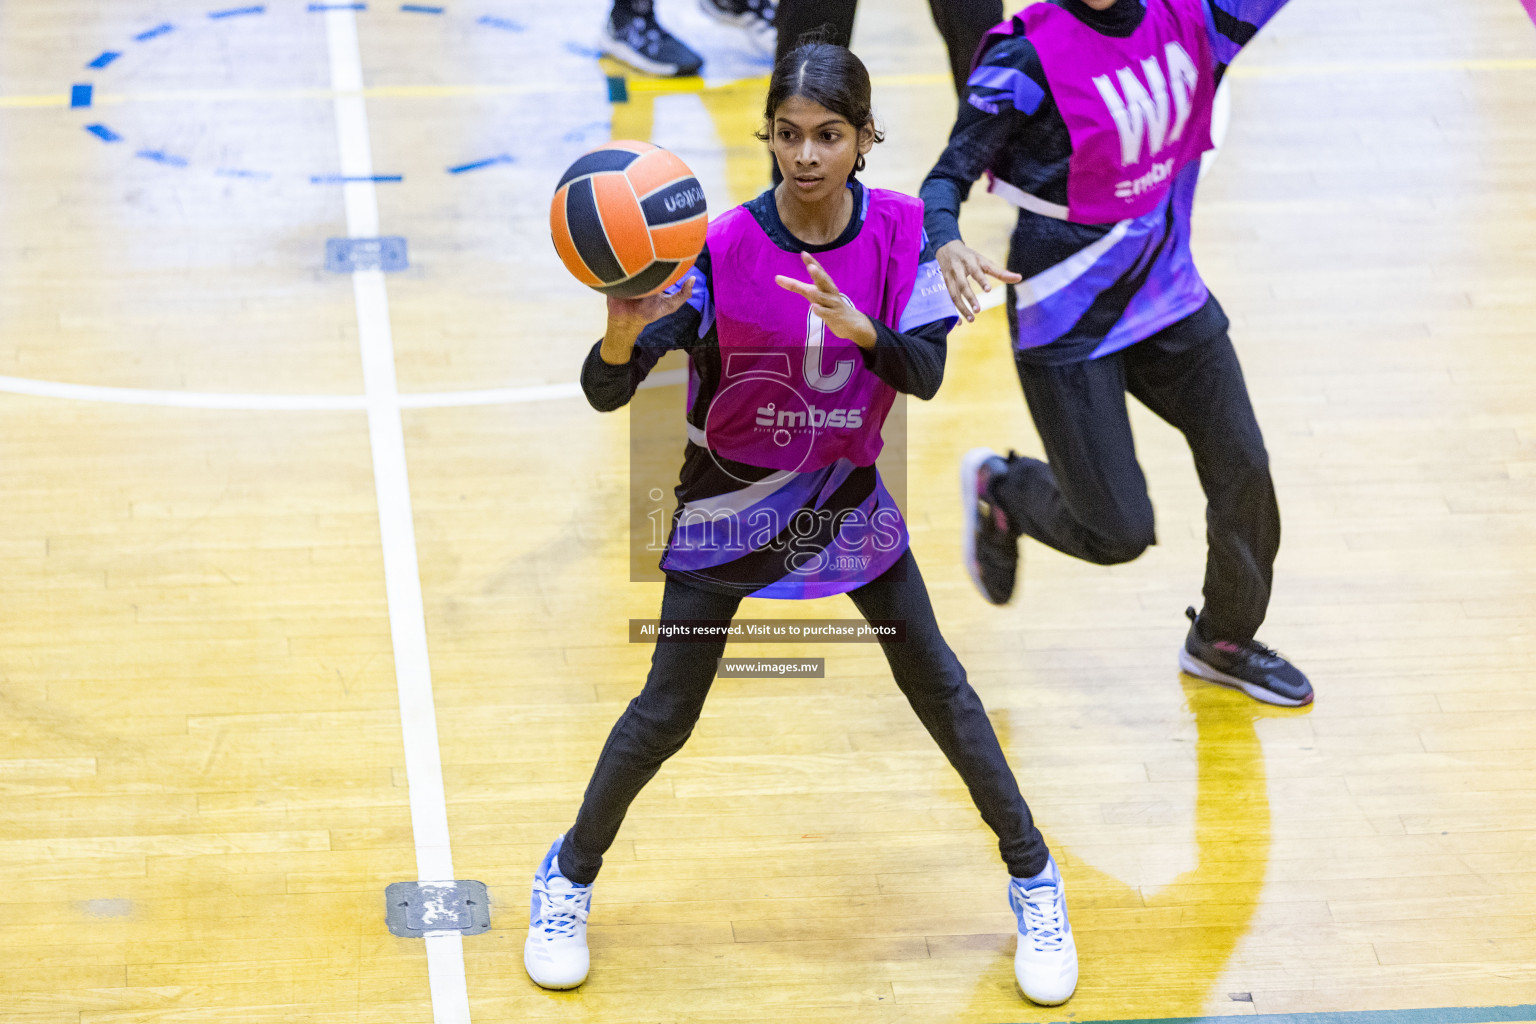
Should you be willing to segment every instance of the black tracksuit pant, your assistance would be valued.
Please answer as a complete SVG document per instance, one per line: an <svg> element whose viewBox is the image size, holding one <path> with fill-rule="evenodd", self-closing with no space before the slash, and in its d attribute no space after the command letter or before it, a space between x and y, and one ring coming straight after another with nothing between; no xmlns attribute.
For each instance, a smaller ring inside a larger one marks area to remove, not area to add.
<svg viewBox="0 0 1536 1024"><path fill-rule="evenodd" d="M1002 0L928 0L935 23L946 44L957 94L963 96L971 62L983 34L1003 20ZM832 35L829 41L845 46L849 45L858 0L778 0L775 17L778 36L776 60L790 52L804 33L829 25Z"/></svg>
<svg viewBox="0 0 1536 1024"><path fill-rule="evenodd" d="M985 711L962 666L939 632L924 581L909 550L891 569L848 595L865 619L905 621L905 642L880 641L897 684L926 728L965 783L983 819L999 838L999 850L1013 877L1032 877L1044 869L1049 851L1030 814ZM632 801L668 758L684 745L698 719L727 642L723 639L706 641L659 639L645 686L616 722L599 757L575 823L565 837L559 856L561 874L581 885L593 881ZM705 590L669 579L665 585L660 621L701 620L728 621L734 617L741 598Z"/></svg>
<svg viewBox="0 0 1536 1024"><path fill-rule="evenodd" d="M1015 456L1006 475L996 480L991 491L1013 531L1090 562L1107 565L1132 561L1155 541L1153 510L1135 450L1125 399L1127 392L1185 435L1207 500L1208 551L1200 631L1210 639L1251 640L1265 617L1280 538L1280 518L1264 445L1226 324L1213 297L1205 309L1126 349L1094 360L1047 366L1017 357L1019 380L1049 461Z"/></svg>

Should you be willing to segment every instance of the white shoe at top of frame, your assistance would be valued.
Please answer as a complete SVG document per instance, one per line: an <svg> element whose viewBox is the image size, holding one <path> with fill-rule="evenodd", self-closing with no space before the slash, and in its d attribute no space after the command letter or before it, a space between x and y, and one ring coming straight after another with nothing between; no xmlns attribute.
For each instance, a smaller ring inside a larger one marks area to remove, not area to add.
<svg viewBox="0 0 1536 1024"><path fill-rule="evenodd" d="M699 0L700 8L715 20L743 29L752 45L760 54L771 57L775 53L777 34L775 26L776 6L773 0Z"/></svg>

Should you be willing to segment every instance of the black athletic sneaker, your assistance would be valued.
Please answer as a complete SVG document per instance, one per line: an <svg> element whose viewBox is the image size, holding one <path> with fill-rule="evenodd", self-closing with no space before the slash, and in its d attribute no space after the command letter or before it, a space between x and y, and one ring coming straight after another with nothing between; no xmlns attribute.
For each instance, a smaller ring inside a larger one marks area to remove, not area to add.
<svg viewBox="0 0 1536 1024"><path fill-rule="evenodd" d="M1223 640L1207 640L1199 634L1197 614L1192 606L1185 612L1191 623L1188 636L1178 658L1181 670L1192 676L1240 690L1256 700L1275 705L1293 707L1308 705L1314 700L1313 688L1304 674L1277 652L1256 641L1241 643Z"/></svg>
<svg viewBox="0 0 1536 1024"><path fill-rule="evenodd" d="M763 55L774 55L777 38L775 24L776 6L774 0L699 0L702 10L716 20L743 29L754 47Z"/></svg>
<svg viewBox="0 0 1536 1024"><path fill-rule="evenodd" d="M645 5L643 13L631 10L624 18L616 9L605 25L603 36L603 50L610 56L648 74L660 76L687 76L696 74L704 64L703 58L662 27L656 19L652 5Z"/></svg>
<svg viewBox="0 0 1536 1024"><path fill-rule="evenodd" d="M1017 538L1009 529L1005 513L993 503L989 488L992 480L1007 471L1007 461L990 448L980 447L971 450L963 457L960 472L962 508L962 545L964 562L974 584L988 601L997 605L1008 604L1015 589L1019 556Z"/></svg>

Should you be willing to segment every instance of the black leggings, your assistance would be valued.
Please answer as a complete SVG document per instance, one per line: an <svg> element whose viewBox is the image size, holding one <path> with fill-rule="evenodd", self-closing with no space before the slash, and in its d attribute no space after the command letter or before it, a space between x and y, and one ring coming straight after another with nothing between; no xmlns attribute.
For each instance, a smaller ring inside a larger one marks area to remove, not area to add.
<svg viewBox="0 0 1536 1024"><path fill-rule="evenodd" d="M1265 617L1280 538L1280 519L1265 446L1220 308L1212 298L1203 310L1130 347L1101 358L1062 365L1041 365L1020 358L1017 365L1022 388L1049 462L1016 456L992 491L1014 530L1068 554L1104 565L1129 562L1155 542L1153 510L1135 450L1125 399L1127 392L1186 436L1207 501L1207 558L1201 630L1209 639L1251 640Z"/></svg>
<svg viewBox="0 0 1536 1024"><path fill-rule="evenodd" d="M1003 20L1002 0L928 0L935 23L947 46L957 95L964 95L971 62L982 35ZM849 45L858 0L779 0L775 16L778 37L776 58L781 58L793 49L796 42L804 33L829 25L833 35L831 41L844 45Z"/></svg>
<svg viewBox="0 0 1536 1024"><path fill-rule="evenodd" d="M867 620L905 621L905 642L880 641L897 683L926 728L965 783L983 819L999 837L999 850L1012 875L1029 878L1043 870L1049 855L981 703L958 660L940 634L924 583L909 550L890 570L848 595ZM574 826L567 833L559 855L561 873L580 885L594 880L632 801L668 758L682 747L696 724L726 645L724 639L706 642L658 640L646 684L616 722L599 757ZM731 620L741 599L667 580L660 620Z"/></svg>

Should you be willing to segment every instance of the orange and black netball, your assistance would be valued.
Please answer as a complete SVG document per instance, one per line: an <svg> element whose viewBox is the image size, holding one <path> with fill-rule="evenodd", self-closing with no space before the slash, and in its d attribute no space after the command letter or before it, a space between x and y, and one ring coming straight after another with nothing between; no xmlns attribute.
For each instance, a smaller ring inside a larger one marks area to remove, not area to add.
<svg viewBox="0 0 1536 1024"><path fill-rule="evenodd" d="M673 284L691 268L704 244L708 220L703 189L686 164L671 152L644 142L624 140L611 142L578 158L561 177L551 204L551 230L555 248L569 271L581 282L607 295L630 298L652 294Z"/></svg>

